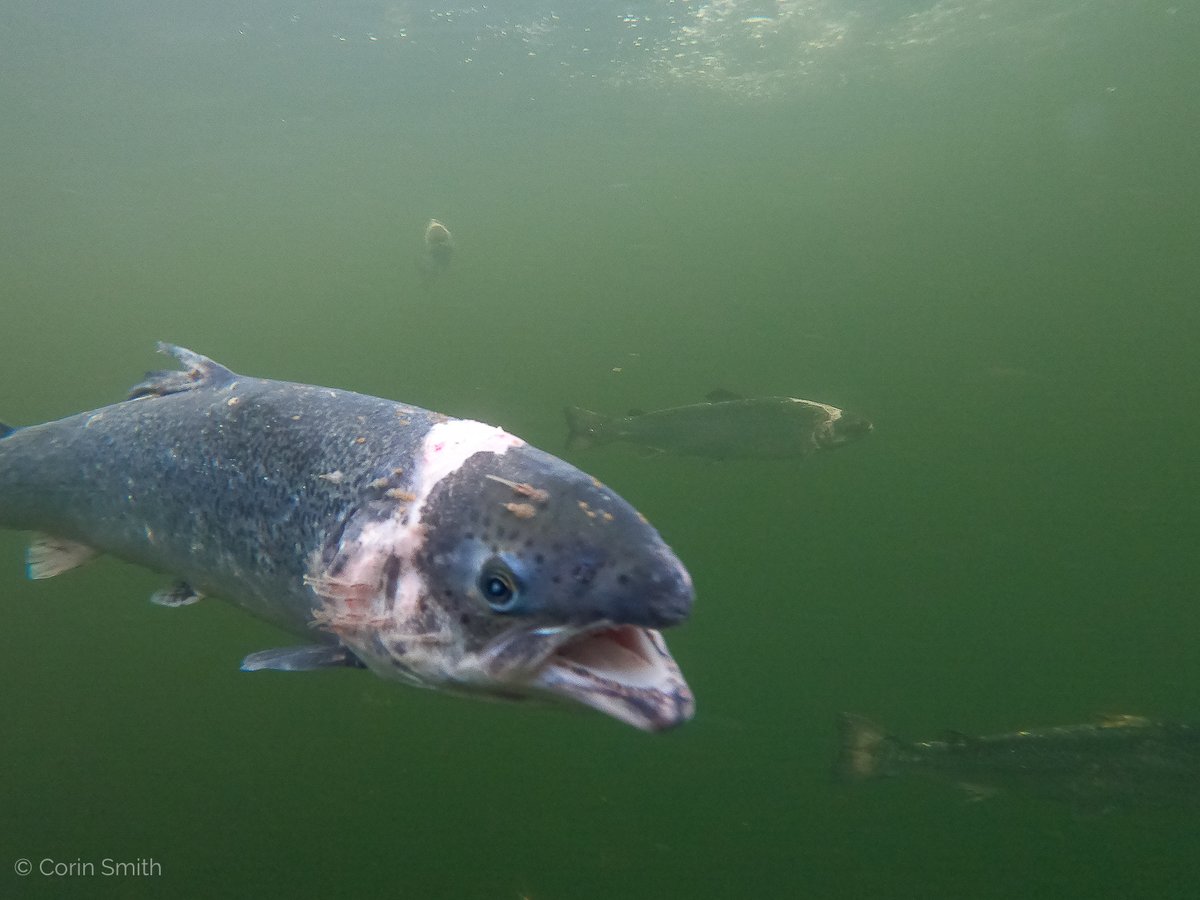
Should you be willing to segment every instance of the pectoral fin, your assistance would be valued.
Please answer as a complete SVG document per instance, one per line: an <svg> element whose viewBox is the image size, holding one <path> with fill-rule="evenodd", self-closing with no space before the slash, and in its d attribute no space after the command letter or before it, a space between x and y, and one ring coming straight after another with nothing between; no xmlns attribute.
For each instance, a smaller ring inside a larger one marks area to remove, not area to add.
<svg viewBox="0 0 1200 900"><path fill-rule="evenodd" d="M266 670L289 671L308 671L322 668L346 666L360 668L366 668L346 647L334 645L303 645L292 647L271 649L250 654L242 660L241 669L248 672Z"/></svg>
<svg viewBox="0 0 1200 900"><path fill-rule="evenodd" d="M49 578L74 568L90 560L97 553L94 549L84 544L43 534L34 534L26 554L26 568L28 577L35 580Z"/></svg>

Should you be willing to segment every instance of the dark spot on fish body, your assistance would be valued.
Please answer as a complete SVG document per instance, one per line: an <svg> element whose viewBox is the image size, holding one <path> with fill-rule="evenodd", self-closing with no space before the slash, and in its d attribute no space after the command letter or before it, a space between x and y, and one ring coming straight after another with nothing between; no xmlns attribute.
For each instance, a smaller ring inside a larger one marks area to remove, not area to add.
<svg viewBox="0 0 1200 900"><path fill-rule="evenodd" d="M392 555L388 559L384 567L385 593L387 610L390 611L394 609L401 566L401 561L398 556Z"/></svg>

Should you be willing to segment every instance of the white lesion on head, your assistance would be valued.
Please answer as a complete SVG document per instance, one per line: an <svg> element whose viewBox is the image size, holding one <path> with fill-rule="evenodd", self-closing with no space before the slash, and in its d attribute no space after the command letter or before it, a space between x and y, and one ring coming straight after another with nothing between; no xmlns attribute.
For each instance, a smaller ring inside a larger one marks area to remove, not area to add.
<svg viewBox="0 0 1200 900"><path fill-rule="evenodd" d="M417 461L413 487L414 501L412 506L413 518L419 519L420 511L431 492L440 481L460 468L471 457L480 452L491 452L501 456L511 448L522 446L525 442L497 427L471 420L450 420L433 425L426 434Z"/></svg>
<svg viewBox="0 0 1200 900"><path fill-rule="evenodd" d="M824 414L822 419L813 426L808 442L811 443L811 449L815 450L832 441L835 424L843 415L843 411L839 408L823 403L795 398L786 398L793 403L802 405L811 409L818 409Z"/></svg>
<svg viewBox="0 0 1200 900"><path fill-rule="evenodd" d="M319 552L315 553L304 581L318 598L311 624L333 634L378 674L432 684L449 679L465 654L465 637L458 622L429 595L425 579L414 563L426 537L421 520L425 503L437 485L480 451L501 455L524 442L500 429L470 420L448 420L431 426L412 465L410 489L387 517L364 523L356 529L347 528L331 563Z"/></svg>

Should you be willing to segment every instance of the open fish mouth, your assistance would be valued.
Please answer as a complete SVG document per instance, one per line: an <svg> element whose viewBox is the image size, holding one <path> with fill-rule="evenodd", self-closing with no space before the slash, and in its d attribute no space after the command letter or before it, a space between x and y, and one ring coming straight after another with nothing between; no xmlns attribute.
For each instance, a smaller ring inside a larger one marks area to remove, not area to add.
<svg viewBox="0 0 1200 900"><path fill-rule="evenodd" d="M581 703L641 729L657 731L681 725L694 716L694 698L659 632L648 628L623 625L598 629L573 638L557 648L537 672L534 683L548 691Z"/></svg>
<svg viewBox="0 0 1200 900"><path fill-rule="evenodd" d="M510 642L508 650L515 650L514 644L524 644L526 664L533 663L532 669L525 668L528 686L561 699L584 705L645 731L660 731L678 726L692 719L695 709L694 698L659 631L645 627L602 623L585 628L535 629ZM528 654L530 638L535 638L540 645L535 653Z"/></svg>

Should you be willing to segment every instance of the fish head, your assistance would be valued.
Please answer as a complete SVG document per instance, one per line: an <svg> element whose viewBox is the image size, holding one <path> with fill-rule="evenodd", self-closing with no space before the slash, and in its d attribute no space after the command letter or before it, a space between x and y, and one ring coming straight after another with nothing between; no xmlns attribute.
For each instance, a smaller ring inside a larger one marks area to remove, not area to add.
<svg viewBox="0 0 1200 900"><path fill-rule="evenodd" d="M452 245L453 239L449 229L442 223L435 219L430 219L426 226L424 236L426 246L443 245Z"/></svg>
<svg viewBox="0 0 1200 900"><path fill-rule="evenodd" d="M836 410L837 415L831 417L827 427L818 436L818 441L823 448L835 448L854 442L864 437L873 430L873 425L869 420L862 416L842 410Z"/></svg>
<svg viewBox="0 0 1200 900"><path fill-rule="evenodd" d="M424 234L424 250L421 261L426 270L432 272L442 271L448 268L453 258L455 247L453 236L446 226L435 219L431 219L427 225Z"/></svg>
<svg viewBox="0 0 1200 900"><path fill-rule="evenodd" d="M522 446L502 454L478 453L431 491L421 514L426 543L420 560L424 571L465 600L463 612L482 604L502 622L525 618L576 626L603 621L658 629L683 622L692 610L692 583L686 569L647 520L611 490L573 466L534 448Z"/></svg>
<svg viewBox="0 0 1200 900"><path fill-rule="evenodd" d="M546 698L591 707L644 730L662 730L688 721L695 710L692 696L658 629L684 622L693 607L693 587L686 569L651 524L613 491L562 460L520 442L507 446L486 445L425 480L392 553L400 561L396 575L384 583L368 633L342 638L370 669L453 692L476 693L511 699Z"/></svg>
<svg viewBox="0 0 1200 900"><path fill-rule="evenodd" d="M685 568L650 524L619 496L572 465L525 445L501 454L477 453L433 489L423 510L424 544L418 563L431 595L463 627L465 672L475 685L549 695L590 706L643 729L656 730L682 723L693 714L693 699L658 629L680 623L689 615L693 601L692 582Z"/></svg>

